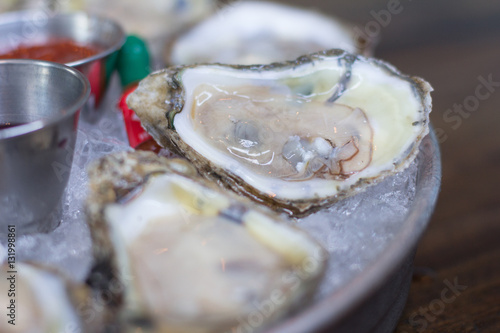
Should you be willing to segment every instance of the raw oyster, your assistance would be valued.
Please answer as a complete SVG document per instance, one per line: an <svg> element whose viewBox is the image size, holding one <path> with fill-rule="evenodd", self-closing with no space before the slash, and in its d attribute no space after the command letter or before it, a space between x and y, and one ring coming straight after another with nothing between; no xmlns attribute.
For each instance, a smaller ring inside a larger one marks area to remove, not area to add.
<svg viewBox="0 0 500 333"><path fill-rule="evenodd" d="M88 303L90 296L89 291L84 286L74 285L70 283L63 277L53 270L35 264L25 263L16 263L10 267L7 263L0 267L2 272L0 280L0 287L3 292L0 295L0 305L8 315L0 321L0 332L7 333L13 332L34 333L59 332L99 332L95 327L89 327L91 323L83 321L75 307Z"/></svg>
<svg viewBox="0 0 500 333"><path fill-rule="evenodd" d="M203 176L271 207L279 207L298 216L310 213L343 197L354 194L387 176L406 168L416 156L420 142L428 132L429 113L431 109L430 85L421 79L405 76L385 62L353 55L341 50L332 50L301 57L293 62L254 66L205 65L173 67L153 74L142 81L138 88L128 99L129 107L136 112L145 128L162 145L189 159Z"/></svg>
<svg viewBox="0 0 500 333"><path fill-rule="evenodd" d="M200 178L193 167L185 160L159 157L150 152L137 151L106 156L90 170L91 192L87 203L88 219L94 243L95 266L89 280L92 285L106 293L115 290L112 296L117 305L116 320L109 323L118 325L118 331L147 332L226 332L250 325L257 331L283 316L298 305L303 305L314 289L323 273L327 255L323 248L301 231L289 225L272 212L256 206L251 202Z"/></svg>
<svg viewBox="0 0 500 333"><path fill-rule="evenodd" d="M324 15L318 12L271 2L259 1L239 1L230 4L176 39L167 50L166 62L171 64L178 65L188 65L196 63L218 63L248 65L285 61L294 59L301 55L333 48L340 48L352 53L371 54L374 42L355 35L354 30L347 24L335 18Z"/></svg>
<svg viewBox="0 0 500 333"><path fill-rule="evenodd" d="M72 8L72 10L82 10L107 17L120 23L128 33L136 34L149 40L158 42L162 41L165 37L170 38L206 17L212 13L216 7L217 0L144 0L139 2L135 0L109 0L105 1L97 0L86 0L81 3L80 8ZM58 9L61 5L55 0L51 0ZM73 5L78 1L69 1Z"/></svg>

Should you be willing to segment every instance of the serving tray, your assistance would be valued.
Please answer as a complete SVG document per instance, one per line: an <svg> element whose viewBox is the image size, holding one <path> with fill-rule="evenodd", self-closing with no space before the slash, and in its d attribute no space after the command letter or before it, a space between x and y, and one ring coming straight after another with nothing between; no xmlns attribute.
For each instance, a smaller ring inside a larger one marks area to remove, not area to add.
<svg viewBox="0 0 500 333"><path fill-rule="evenodd" d="M321 242L330 254L327 273L313 300L299 311L270 328L268 333L318 332L322 330L340 332L391 332L394 328L406 301L412 272L412 262L417 244L428 222L436 203L441 177L440 152L435 136L432 131L421 143L418 158L408 169L369 188L365 192L339 202L330 208L326 208L306 218L291 222L306 230ZM121 92L118 81L115 77L107 97L100 109L99 119L87 118L85 114L81 115L78 130L78 137L73 162L66 170L71 173L62 208L61 225L51 233L23 236L17 239L17 261L29 260L43 263L57 268L74 280L83 282L91 266L91 241L82 206L87 193L86 167L96 158L114 152L131 149L128 144L121 114L116 105ZM253 318L266 315L256 308L252 318L242 318L240 328L257 330L259 325ZM5 240L0 240L0 260L4 261L6 257ZM168 150L161 153L168 156Z"/></svg>

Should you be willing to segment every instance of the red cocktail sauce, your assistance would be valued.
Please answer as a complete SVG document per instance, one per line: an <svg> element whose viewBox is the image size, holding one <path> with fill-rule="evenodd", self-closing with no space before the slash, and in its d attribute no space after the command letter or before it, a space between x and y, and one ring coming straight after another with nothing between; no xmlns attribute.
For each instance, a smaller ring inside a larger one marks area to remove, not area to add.
<svg viewBox="0 0 500 333"><path fill-rule="evenodd" d="M99 48L94 46L80 44L68 39L57 39L51 39L41 44L25 45L27 44L21 45L15 49L5 53L0 53L0 59L32 59L43 60L61 63L67 63L86 58L94 55L100 52Z"/></svg>

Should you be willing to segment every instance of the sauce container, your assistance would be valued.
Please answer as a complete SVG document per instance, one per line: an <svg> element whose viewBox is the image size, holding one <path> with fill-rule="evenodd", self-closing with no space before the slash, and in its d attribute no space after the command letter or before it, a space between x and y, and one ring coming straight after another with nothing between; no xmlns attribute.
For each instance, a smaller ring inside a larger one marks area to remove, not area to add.
<svg viewBox="0 0 500 333"><path fill-rule="evenodd" d="M75 69L58 63L30 60L0 60L0 141L0 234L8 234L8 226L14 225L17 235L39 232L49 232L59 225L59 211L61 207L61 200L69 178L77 134L78 121L80 110L88 100L90 93L90 84L83 74Z"/></svg>
<svg viewBox="0 0 500 333"><path fill-rule="evenodd" d="M116 65L117 52L125 41L125 34L121 26L109 19L81 12L57 14L40 10L38 11L25 11L13 12L0 15L0 54L15 50L16 48L50 43L54 40L62 40L71 41L79 45L87 45L99 50L95 54L79 59L64 63L82 72L90 80L91 90L90 98L85 106L85 114L91 120L97 118L97 111L106 94L110 79Z"/></svg>

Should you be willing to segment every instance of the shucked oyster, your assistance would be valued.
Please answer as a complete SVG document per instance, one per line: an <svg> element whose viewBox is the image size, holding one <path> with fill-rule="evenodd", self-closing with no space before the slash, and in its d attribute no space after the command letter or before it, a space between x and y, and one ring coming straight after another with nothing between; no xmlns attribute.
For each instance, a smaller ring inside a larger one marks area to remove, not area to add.
<svg viewBox="0 0 500 333"><path fill-rule="evenodd" d="M118 331L145 332L226 332L247 330L244 326L251 326L255 332L284 315L297 305L302 305L314 289L324 270L326 254L323 248L301 231L286 224L271 212L257 207L252 203L199 178L194 168L185 160L161 158L151 152L138 152L106 156L90 170L91 191L88 202L89 223L94 242L96 263L89 281L93 286L101 289L105 295L111 292L116 304Z"/></svg>
<svg viewBox="0 0 500 333"><path fill-rule="evenodd" d="M65 332L99 332L97 327L90 327L91 323L80 317L81 310L90 311L90 295L85 287L71 284L56 272L38 265L26 263L17 263L0 265L0 287L2 291L0 295L0 305L5 313L0 323L0 333L13 333L17 332L30 333Z"/></svg>
<svg viewBox="0 0 500 333"><path fill-rule="evenodd" d="M346 24L332 17L326 16L316 11L306 10L272 2L260 1L239 1L231 3L175 40L167 52L167 62L176 65L187 65L197 63L218 63L247 65L276 62L290 60L307 53L311 53L333 48L340 48L353 53L370 54L373 41L368 41L353 33L353 29Z"/></svg>
<svg viewBox="0 0 500 333"><path fill-rule="evenodd" d="M421 79L404 76L385 62L352 55L340 50L332 50L298 58L295 62L257 66L202 65L170 68L153 74L141 82L138 88L128 99L129 106L137 113L143 125L160 144L188 158L204 176L267 205L282 208L297 215L306 214L346 196L359 192L366 186L407 167L416 155L420 141L428 132L429 113L431 109L430 85Z"/></svg>

